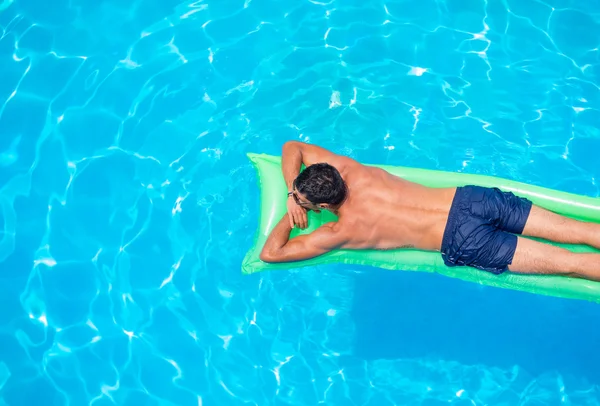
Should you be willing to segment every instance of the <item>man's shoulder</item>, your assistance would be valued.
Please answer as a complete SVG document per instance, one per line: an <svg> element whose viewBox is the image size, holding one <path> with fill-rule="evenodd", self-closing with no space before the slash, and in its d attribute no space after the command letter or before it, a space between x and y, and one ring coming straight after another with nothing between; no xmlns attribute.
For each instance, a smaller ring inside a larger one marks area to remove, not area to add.
<svg viewBox="0 0 600 406"><path fill-rule="evenodd" d="M340 227L339 222L330 222L323 224L310 234L311 244L318 247L329 250L343 247L347 242L350 237L345 227Z"/></svg>
<svg viewBox="0 0 600 406"><path fill-rule="evenodd" d="M336 221L333 221L323 224L316 230L321 232L322 235L332 238L339 238L343 239L350 234L350 229L344 220L340 220Z"/></svg>
<svg viewBox="0 0 600 406"><path fill-rule="evenodd" d="M357 226L355 222L343 217L339 217L338 221L327 223L326 227L327 226L331 235L342 240L347 241L351 239L355 232Z"/></svg>

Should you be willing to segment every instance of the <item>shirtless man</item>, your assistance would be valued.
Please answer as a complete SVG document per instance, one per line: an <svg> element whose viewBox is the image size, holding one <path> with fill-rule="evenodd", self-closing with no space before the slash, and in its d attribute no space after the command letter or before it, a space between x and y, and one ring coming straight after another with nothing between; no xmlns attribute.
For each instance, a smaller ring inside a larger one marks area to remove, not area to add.
<svg viewBox="0 0 600 406"><path fill-rule="evenodd" d="M600 253L574 253L562 248L521 237L520 235L537 237L561 243L584 244L600 249L600 225L567 218L534 205L529 200L498 189L473 186L446 188L431 188L407 181L378 168L365 166L348 157L335 154L317 146L293 141L284 144L282 152L282 172L288 188L288 211L270 233L259 257L264 262L284 262L305 260L335 249L380 249L413 248L440 252L447 266L470 266L497 274L505 272L536 274L558 274L600 281ZM307 210L329 210L338 216L338 221L325 224L310 234L289 238L292 227L307 228ZM301 163L307 168L300 173Z"/></svg>

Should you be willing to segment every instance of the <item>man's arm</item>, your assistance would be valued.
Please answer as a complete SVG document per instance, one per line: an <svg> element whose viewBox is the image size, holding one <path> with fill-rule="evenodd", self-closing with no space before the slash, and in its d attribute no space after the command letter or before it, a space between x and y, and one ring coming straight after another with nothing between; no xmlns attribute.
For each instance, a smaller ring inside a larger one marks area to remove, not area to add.
<svg viewBox="0 0 600 406"><path fill-rule="evenodd" d="M290 240L289 236L291 229L286 213L275 227L269 236L264 246L260 255L260 259L265 262L288 262L304 260L318 256L337 248L341 247L345 241L344 237L339 232L335 231L333 227L335 223L324 224L312 233L298 236Z"/></svg>
<svg viewBox="0 0 600 406"><path fill-rule="evenodd" d="M350 162L351 158L336 154L324 148L315 145L297 141L288 141L283 145L282 152L282 169L284 178L289 191L291 191L293 181L299 174L302 164L309 166L316 163L326 162L334 166L341 160Z"/></svg>

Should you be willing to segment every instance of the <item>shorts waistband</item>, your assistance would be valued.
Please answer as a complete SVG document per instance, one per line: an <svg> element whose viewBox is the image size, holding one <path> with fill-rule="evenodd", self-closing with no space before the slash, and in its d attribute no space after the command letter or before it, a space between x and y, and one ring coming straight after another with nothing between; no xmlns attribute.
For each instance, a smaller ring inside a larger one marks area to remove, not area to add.
<svg viewBox="0 0 600 406"><path fill-rule="evenodd" d="M457 204L456 203L460 197L459 195L463 192L463 187L457 187L455 194L452 201L448 216L446 225L444 230L442 242L441 247L441 252L442 256L446 256L445 249L449 243L451 238L452 230L454 226L456 219Z"/></svg>

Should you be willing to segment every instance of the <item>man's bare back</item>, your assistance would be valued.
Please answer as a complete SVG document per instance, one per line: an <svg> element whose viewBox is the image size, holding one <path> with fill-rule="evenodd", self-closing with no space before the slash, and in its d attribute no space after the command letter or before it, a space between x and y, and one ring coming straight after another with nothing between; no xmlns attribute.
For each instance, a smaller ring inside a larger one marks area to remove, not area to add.
<svg viewBox="0 0 600 406"><path fill-rule="evenodd" d="M335 249L383 249L412 248L440 252L448 266L468 265L498 274L508 270L519 273L548 274L560 274L600 281L600 254L580 254L522 237L531 236L568 244L585 244L600 249L600 225L567 218L535 206L528 200L497 189L468 186L457 188L432 188L404 180L376 167L364 165L348 157L335 154L317 146L298 142L287 142L283 147L282 170L288 189L288 212L271 232L260 255L261 260L268 262L287 262L311 258ZM338 221L325 224L311 233L288 239L293 226L307 227L307 210L328 210L338 215ZM300 168L303 163L307 169L301 173Z"/></svg>
<svg viewBox="0 0 600 406"><path fill-rule="evenodd" d="M347 158L339 160L340 171L348 186L349 194L347 201L338 210L338 221L335 227L347 237L342 247L352 249L379 249L414 248L426 250L440 250L445 225L456 188L446 188L440 189L428 188L392 175L382 169L366 166Z"/></svg>

